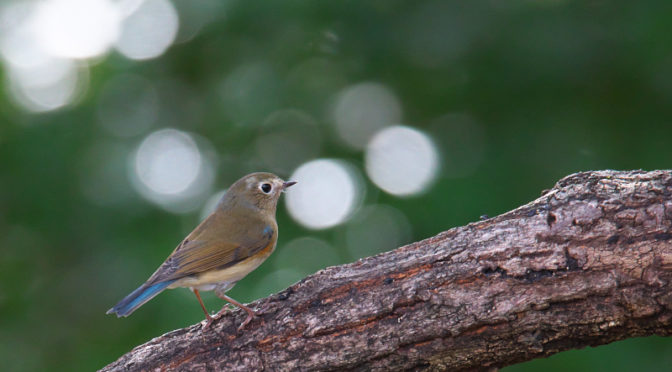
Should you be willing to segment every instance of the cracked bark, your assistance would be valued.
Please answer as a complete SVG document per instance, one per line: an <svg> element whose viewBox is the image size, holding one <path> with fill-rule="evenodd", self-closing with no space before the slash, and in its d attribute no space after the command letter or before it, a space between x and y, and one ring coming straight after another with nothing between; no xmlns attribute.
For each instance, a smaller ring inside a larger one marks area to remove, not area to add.
<svg viewBox="0 0 672 372"><path fill-rule="evenodd" d="M574 174L562 179L539 199L494 218L454 228L425 240L350 264L324 269L279 293L251 304L264 309L240 334L235 331L246 315L236 309L202 332L202 323L162 335L136 348L102 370L107 371L146 370L220 370L243 371L266 370L485 370L546 356L565 350L603 344L631 337L672 334L672 171L634 172L599 171Z"/></svg>

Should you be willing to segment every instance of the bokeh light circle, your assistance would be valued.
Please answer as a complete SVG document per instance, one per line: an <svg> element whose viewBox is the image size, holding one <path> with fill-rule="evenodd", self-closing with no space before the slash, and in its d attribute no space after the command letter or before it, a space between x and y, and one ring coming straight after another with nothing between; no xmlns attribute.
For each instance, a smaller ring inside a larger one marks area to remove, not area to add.
<svg viewBox="0 0 672 372"><path fill-rule="evenodd" d="M106 53L118 36L121 16L116 4L109 0L49 0L38 3L32 22L32 26L38 42L46 51L55 56L70 58L88 58L97 56Z"/></svg>
<svg viewBox="0 0 672 372"><path fill-rule="evenodd" d="M375 184L388 193L401 196L416 194L426 189L436 176L438 170L439 160L436 148L428 136L418 130L404 126L394 126L382 130L375 135L367 146L365 157L366 172Z"/></svg>
<svg viewBox="0 0 672 372"><path fill-rule="evenodd" d="M383 84L372 82L365 82L346 87L338 96L333 111L333 119L335 123L337 133L344 143L354 148L360 149L364 147L373 135L379 130L387 126L401 121L401 105L395 94Z"/></svg>
<svg viewBox="0 0 672 372"><path fill-rule="evenodd" d="M141 143L130 159L129 168L131 181L137 192L146 199L173 213L187 213L201 208L211 192L214 179L214 164L216 160L216 154L210 143L202 137L173 129L162 129L149 134Z"/></svg>
<svg viewBox="0 0 672 372"><path fill-rule="evenodd" d="M154 58L163 54L174 41L177 34L179 22L178 14L171 2L167 0L145 0L127 17L123 21L120 35L116 43L116 49L127 58L137 60L142 60Z"/></svg>
<svg viewBox="0 0 672 372"><path fill-rule="evenodd" d="M165 129L153 133L143 140L137 151L135 159L135 170L140 181L153 192L160 194L177 194L186 190L196 178L201 164L201 156L196 144L190 136L185 133L172 129Z"/></svg>
<svg viewBox="0 0 672 372"><path fill-rule="evenodd" d="M32 2L16 1L0 5L0 56L10 65L7 67L15 67L30 68L37 65L42 65L54 58L42 49L36 40L36 34L33 28L33 16L35 12L36 4Z"/></svg>
<svg viewBox="0 0 672 372"><path fill-rule="evenodd" d="M44 112L58 109L71 104L81 97L88 87L88 67L84 64L79 65L71 60L65 59L51 58L46 62L38 65L22 66L14 66L8 70L9 76L8 87L12 99L20 106L30 111L37 112Z"/></svg>
<svg viewBox="0 0 672 372"><path fill-rule="evenodd" d="M0 5L0 55L6 63L6 87L12 101L22 108L34 112L44 112L58 109L70 105L82 97L88 86L88 65L75 60L66 53L54 52L48 38L65 37L57 33L50 33L49 27L55 27L53 24L64 20L43 20L48 16L63 16L61 7L70 8L78 3L74 1L60 1L50 0L41 2L12 2ZM73 44L66 47L78 48L81 40L75 38L69 41ZM70 27L82 26L75 19ZM101 15L85 6L84 10L92 10L94 17ZM67 17L82 18L78 15L68 14ZM91 6L95 7L101 4L94 1ZM64 32L68 30L58 30Z"/></svg>
<svg viewBox="0 0 672 372"><path fill-rule="evenodd" d="M289 179L299 182L287 192L286 203L289 213L297 222L311 229L324 229L340 224L348 218L356 207L360 199L361 193L359 178L352 167L341 161L330 159L317 159L304 164L297 169Z"/></svg>

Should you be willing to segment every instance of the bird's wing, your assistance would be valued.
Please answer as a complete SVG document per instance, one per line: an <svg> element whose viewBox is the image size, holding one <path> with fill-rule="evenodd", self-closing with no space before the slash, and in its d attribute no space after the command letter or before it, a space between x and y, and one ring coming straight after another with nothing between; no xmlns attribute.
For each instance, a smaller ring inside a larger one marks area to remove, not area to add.
<svg viewBox="0 0 672 372"><path fill-rule="evenodd" d="M147 282L152 283L181 278L213 270L223 269L231 266L248 258L275 243L277 237L272 226L268 225L252 229L260 231L247 231L243 234L233 234L227 238L217 239L199 234L190 234L175 250ZM189 240L193 235L194 240Z"/></svg>

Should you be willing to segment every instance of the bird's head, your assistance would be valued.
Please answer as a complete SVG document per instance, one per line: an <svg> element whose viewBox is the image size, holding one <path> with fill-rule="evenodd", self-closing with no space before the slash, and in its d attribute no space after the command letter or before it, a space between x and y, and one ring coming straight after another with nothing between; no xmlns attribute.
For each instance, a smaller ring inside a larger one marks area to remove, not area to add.
<svg viewBox="0 0 672 372"><path fill-rule="evenodd" d="M284 190L296 183L295 181L286 182L274 174L270 173L259 172L247 175L235 182L227 191L221 203L222 206L246 206L255 207L265 211L273 212L274 213L280 196Z"/></svg>

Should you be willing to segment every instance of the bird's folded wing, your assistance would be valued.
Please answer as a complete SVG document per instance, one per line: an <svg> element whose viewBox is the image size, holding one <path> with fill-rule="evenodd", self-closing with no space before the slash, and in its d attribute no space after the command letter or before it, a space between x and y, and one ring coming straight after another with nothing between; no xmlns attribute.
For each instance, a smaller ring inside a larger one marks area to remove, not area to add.
<svg viewBox="0 0 672 372"><path fill-rule="evenodd" d="M185 240L180 245L152 276L148 281L152 283L181 278L188 276L202 273L217 269L217 270L227 268L252 256L272 244L273 236L264 235L255 242L248 241L241 244L237 244L225 241L211 241L207 242L195 240L193 241Z"/></svg>

